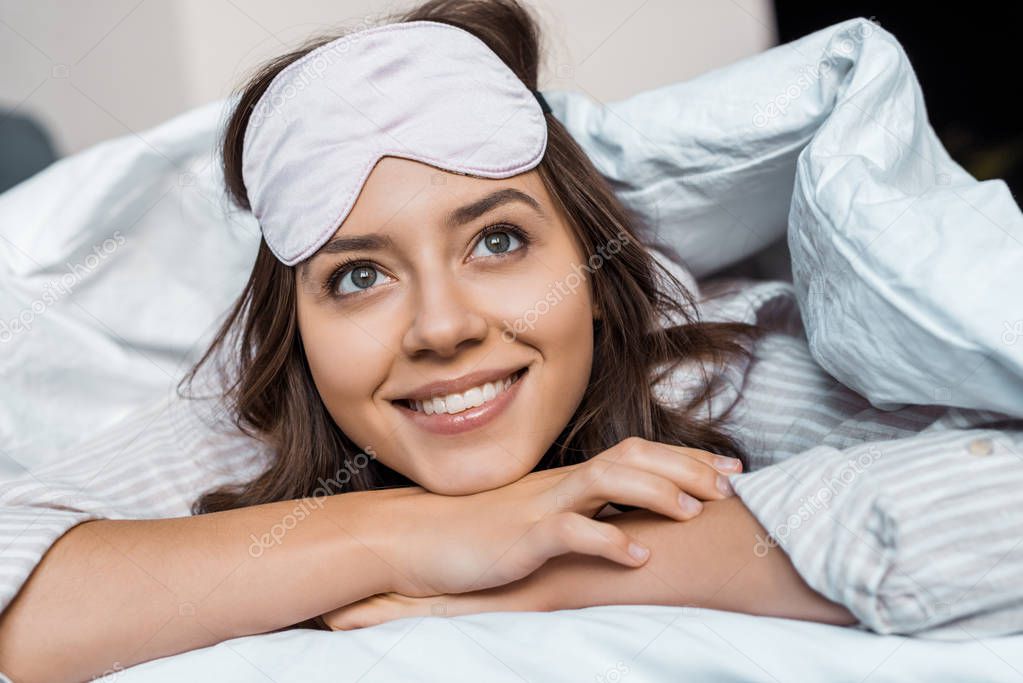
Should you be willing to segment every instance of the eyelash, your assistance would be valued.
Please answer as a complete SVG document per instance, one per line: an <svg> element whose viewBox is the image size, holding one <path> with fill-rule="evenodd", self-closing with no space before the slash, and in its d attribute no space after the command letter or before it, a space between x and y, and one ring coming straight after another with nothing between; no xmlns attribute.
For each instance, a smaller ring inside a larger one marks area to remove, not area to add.
<svg viewBox="0 0 1023 683"><path fill-rule="evenodd" d="M350 271L361 266L376 268L377 266L371 262L364 259L352 258L339 263L324 281L322 287L323 295L327 298L338 300L360 295L362 293L337 294L337 285ZM473 249L490 234L496 232L507 232L519 239L522 244L520 248L513 251L490 255L490 257L503 258L527 249L532 244L532 238L522 229L512 224L506 223L498 223L487 226L479 232L473 244Z"/></svg>

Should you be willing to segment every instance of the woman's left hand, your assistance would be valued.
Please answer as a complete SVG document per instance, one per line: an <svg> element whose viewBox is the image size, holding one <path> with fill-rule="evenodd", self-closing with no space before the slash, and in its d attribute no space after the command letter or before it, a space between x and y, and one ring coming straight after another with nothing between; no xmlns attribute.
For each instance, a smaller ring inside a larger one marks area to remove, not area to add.
<svg viewBox="0 0 1023 683"><path fill-rule="evenodd" d="M397 593L387 593L372 596L324 614L321 619L332 630L349 630L373 626L393 620L408 617L442 616L447 617L498 611L547 611L547 605L528 580L524 580L496 588L467 593L441 595L426 597L410 597Z"/></svg>

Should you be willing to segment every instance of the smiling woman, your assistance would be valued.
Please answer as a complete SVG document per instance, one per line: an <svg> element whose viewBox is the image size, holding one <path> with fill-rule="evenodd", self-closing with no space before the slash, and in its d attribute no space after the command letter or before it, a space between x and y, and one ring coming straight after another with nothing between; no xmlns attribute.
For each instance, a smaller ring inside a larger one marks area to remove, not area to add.
<svg viewBox="0 0 1023 683"><path fill-rule="evenodd" d="M757 334L752 325L696 321L692 297L638 239L640 230L585 154L556 118L547 114L545 151L529 170L509 176L485 177L457 172L444 158L430 165L407 151L377 156L340 225L335 226L311 255L288 266L274 253L273 240L285 240L268 229L246 288L196 372L224 343L238 346L237 367L224 368L240 427L271 444L278 458L253 482L206 493L197 503L195 512L209 512L306 496L354 455L371 449L377 456L345 484L346 491L417 485L441 494L468 494L512 483L531 471L582 463L631 436L744 458L740 446L698 411L714 393L713 368L748 350L741 342ZM267 101L282 109L297 102L283 101L281 82L340 45L367 46L367 38L325 36L264 66L243 89L225 136L223 150L225 180L236 204L274 218L278 211L274 194L253 200L251 185L275 174L266 169L246 172L245 150L261 149L249 121L265 126ZM401 22L436 22L461 29L481 39L528 89L535 90L539 49L537 27L525 9L513 2L445 2L430 2L403 16ZM656 400L652 386L687 360L705 361L706 382L685 406L666 406ZM321 201L334 204L342 189L314 178L308 186L327 188ZM433 138L454 122L431 119ZM303 185L303 200L317 202L317 194ZM305 176L330 175L322 169L311 169Z"/></svg>
<svg viewBox="0 0 1023 683"><path fill-rule="evenodd" d="M268 64L243 88L223 137L224 180L234 202L257 217L263 237L248 281L206 353L178 385L184 403L193 403L196 378L220 377L214 398L236 428L226 446L191 422L153 431L146 415L139 441L127 438L111 459L83 450L81 463L60 463L59 487L92 487L90 500L103 501L102 512L64 509L83 493L59 494L37 479L13 485L4 500L23 516L43 506L48 530L61 529L46 557L14 567L25 584L0 619L0 663L19 680L72 680L241 636L312 624L327 628L352 622L337 611L381 593L416 598L465 594L475 601L498 589L501 609L545 609L555 603L539 597L556 591L565 606L609 600L584 591L593 567L564 564L558 577L536 572L553 558L635 569L653 557L657 573L677 571L686 590L669 601L848 624L850 614L807 587L781 550L769 549L736 590L722 591L719 580L742 572L763 529L735 496L728 476L741 472L747 454L721 424L734 406L715 405L730 360L748 359L761 330L750 322L700 322L693 296L640 239L640 229L578 144L535 94L540 36L531 15L514 0L433 0L378 28L319 39ZM664 601L656 586L629 572L614 594L631 602ZM655 389L672 374L695 380L680 401L663 401ZM117 467L97 484L88 467L119 459ZM609 505L628 510L616 523L596 519ZM540 593L521 594L522 579L540 580ZM80 591L82 576L99 577ZM679 548L698 560L681 562ZM40 642L56 644L39 657ZM37 546L17 550L32 559Z"/></svg>

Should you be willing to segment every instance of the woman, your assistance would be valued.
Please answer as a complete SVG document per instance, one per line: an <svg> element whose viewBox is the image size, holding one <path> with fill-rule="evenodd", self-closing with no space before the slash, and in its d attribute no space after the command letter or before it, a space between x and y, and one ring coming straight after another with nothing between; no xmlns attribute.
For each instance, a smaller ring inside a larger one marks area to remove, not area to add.
<svg viewBox="0 0 1023 683"><path fill-rule="evenodd" d="M798 339L798 313L783 286L720 296L721 322L699 322L692 295L637 239L637 227L558 120L547 115L544 158L526 172L496 179L462 175L396 155L372 165L344 219L301 259L269 227L281 196L259 191L263 241L247 286L208 352L189 376L223 394L142 412L126 427L54 470L36 473L47 489L8 488L3 504L51 521L45 557L31 561L0 621L0 665L16 680L73 680L236 637L310 623L348 629L444 605L448 614L499 609L553 609L620 602L684 604L845 624L857 622L850 611L811 588L728 483L739 482L749 443L777 455L804 438L793 419L752 420L749 407L767 396L763 363L750 364L752 343L758 356L789 359L774 370L822 395L836 440L855 419L869 419L878 438L906 435L935 421L935 410L908 408L891 424L815 368ZM535 90L538 44L536 25L516 2L428 2L398 20L447 23L480 37L530 90ZM223 140L224 174L229 193L241 207L251 207L246 145L254 145L249 120L274 78L332 39L321 40L271 62L244 88ZM634 510L598 521L607 503ZM209 418L232 425L224 435L202 424ZM40 632L56 645L40 658ZM746 419L727 429L734 408ZM81 590L81 576L97 577Z"/></svg>

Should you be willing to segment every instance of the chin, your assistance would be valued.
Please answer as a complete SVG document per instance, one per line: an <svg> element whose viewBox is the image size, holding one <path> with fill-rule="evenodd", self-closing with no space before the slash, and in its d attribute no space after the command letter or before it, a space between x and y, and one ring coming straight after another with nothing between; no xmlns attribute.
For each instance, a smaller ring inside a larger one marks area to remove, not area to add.
<svg viewBox="0 0 1023 683"><path fill-rule="evenodd" d="M469 495L498 488L516 481L530 471L520 472L521 467L516 463L516 468L504 470L497 466L481 471L465 471L464 463L457 466L461 471L450 472L436 471L431 473L418 483L423 488L440 495Z"/></svg>

